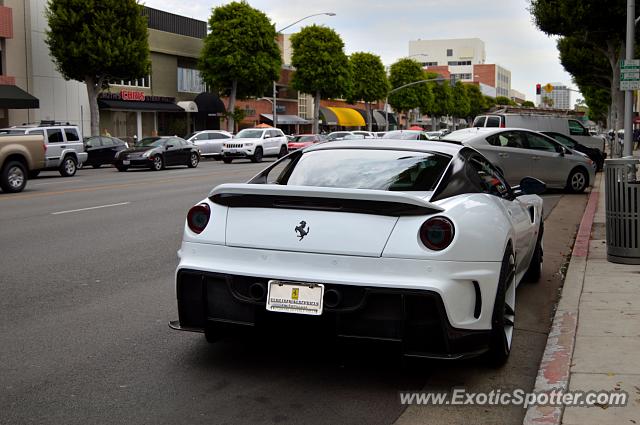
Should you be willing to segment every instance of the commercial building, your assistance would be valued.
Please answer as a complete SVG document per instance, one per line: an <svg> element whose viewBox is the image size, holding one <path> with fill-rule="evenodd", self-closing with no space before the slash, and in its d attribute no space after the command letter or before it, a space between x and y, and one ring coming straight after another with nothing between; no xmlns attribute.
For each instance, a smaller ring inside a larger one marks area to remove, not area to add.
<svg viewBox="0 0 640 425"><path fill-rule="evenodd" d="M570 88L559 82L554 82L542 85L541 95L538 99L538 106L549 106L555 109L571 109L572 107L571 103ZM544 98L546 97L551 100L551 104L545 103Z"/></svg>
<svg viewBox="0 0 640 425"><path fill-rule="evenodd" d="M502 96L509 97L511 90L511 72L498 64L486 64L486 52L484 42L477 38L465 39L419 40L409 41L409 57L414 59L421 63L426 70L440 74L454 85L457 81L480 84L484 94L494 96ZM494 90L487 90L485 86L495 88L495 93L491 94Z"/></svg>
<svg viewBox="0 0 640 425"><path fill-rule="evenodd" d="M142 13L148 18L151 70L148 76L132 81L112 81L109 89L98 98L101 115L100 127L109 131L112 135L126 139L139 138L156 133L165 134L183 134L197 128L219 128L220 116L224 115L224 105L215 95L207 94L196 65L207 29L206 22L200 21L145 7ZM28 110L9 109L5 124L13 125L25 122L37 122L43 120L54 120L77 124L87 137L90 127L88 101L85 83L66 81L56 69L45 42L47 26L45 12L47 0L4 0L4 7L12 10L13 37L3 40L3 74L15 77L15 85L39 100L39 104L34 104Z"/></svg>

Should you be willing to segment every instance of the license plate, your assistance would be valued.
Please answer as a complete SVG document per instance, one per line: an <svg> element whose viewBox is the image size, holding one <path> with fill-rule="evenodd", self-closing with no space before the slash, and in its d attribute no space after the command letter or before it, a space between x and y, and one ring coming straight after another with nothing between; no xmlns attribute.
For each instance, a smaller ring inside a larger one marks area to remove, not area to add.
<svg viewBox="0 0 640 425"><path fill-rule="evenodd" d="M229 149L228 152L232 154L236 153L238 151L235 149Z"/></svg>
<svg viewBox="0 0 640 425"><path fill-rule="evenodd" d="M266 309L270 311L299 314L314 315L321 315L323 307L324 284L292 282L274 280L270 280L268 290Z"/></svg>
<svg viewBox="0 0 640 425"><path fill-rule="evenodd" d="M123 160L123 165L130 165L130 160Z"/></svg>

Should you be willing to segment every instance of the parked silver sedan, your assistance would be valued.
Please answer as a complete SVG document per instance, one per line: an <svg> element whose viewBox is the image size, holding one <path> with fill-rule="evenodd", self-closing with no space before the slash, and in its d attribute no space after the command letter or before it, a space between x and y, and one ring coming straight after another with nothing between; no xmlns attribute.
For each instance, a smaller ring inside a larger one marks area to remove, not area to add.
<svg viewBox="0 0 640 425"><path fill-rule="evenodd" d="M478 150L502 171L507 181L511 184L516 184L525 176L535 177L545 182L547 187L563 189L576 193L582 192L594 182L596 166L593 161L583 154L563 146L548 136L531 130L512 128L471 128L455 131L445 136L440 140L470 146Z"/></svg>
<svg viewBox="0 0 640 425"><path fill-rule="evenodd" d="M223 130L205 130L192 133L186 136L185 139L195 144L200 150L202 157L213 157L218 160L221 159L222 144L233 137L231 133Z"/></svg>

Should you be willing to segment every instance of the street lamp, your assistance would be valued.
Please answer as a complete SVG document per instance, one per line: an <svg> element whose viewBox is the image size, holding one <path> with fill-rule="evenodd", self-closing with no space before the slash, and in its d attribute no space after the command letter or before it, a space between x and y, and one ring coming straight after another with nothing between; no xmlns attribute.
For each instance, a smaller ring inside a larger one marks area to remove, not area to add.
<svg viewBox="0 0 640 425"><path fill-rule="evenodd" d="M389 131L388 108L388 99L389 95L407 87L423 83L430 82L442 82L446 79L441 76L439 77L422 80L411 82L393 89L389 91L385 99L385 106L384 106L386 122L385 125L385 131Z"/></svg>
<svg viewBox="0 0 640 425"><path fill-rule="evenodd" d="M277 126L277 86L276 88L277 81L273 81L273 86L272 84L273 91L273 95L272 93L273 98L272 105L273 115L272 119L273 127L276 128ZM276 31L276 35L287 29L297 24L302 21L312 17L324 15L329 16L335 16L337 13L329 12L324 12L320 13L317 13L306 16Z"/></svg>

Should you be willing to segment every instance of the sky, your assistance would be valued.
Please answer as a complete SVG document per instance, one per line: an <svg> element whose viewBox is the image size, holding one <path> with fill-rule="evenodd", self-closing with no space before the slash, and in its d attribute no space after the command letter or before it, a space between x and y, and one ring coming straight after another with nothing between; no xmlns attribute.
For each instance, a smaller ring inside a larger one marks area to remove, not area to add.
<svg viewBox="0 0 640 425"><path fill-rule="evenodd" d="M331 27L343 38L346 54L361 51L376 53L387 66L408 54L409 40L423 39L480 38L485 42L487 63L496 63L510 70L512 74L512 88L524 93L528 100L535 101L535 83L559 82L574 88L569 74L564 71L558 58L555 39L544 34L536 28L528 11L530 0L406 0L397 2L392 0L248 0L249 4L263 11L279 29L288 25L303 17L314 13L333 12L336 16L318 16L310 18L283 32L288 33L295 32L305 25L317 24ZM230 2L219 0L140 0L147 6L200 20L207 21L213 8ZM572 103L576 102L576 95L572 92Z"/></svg>

